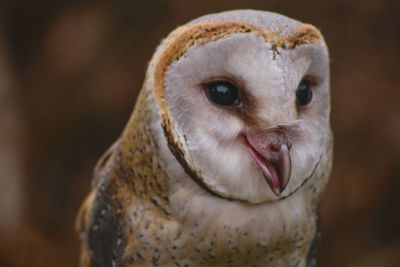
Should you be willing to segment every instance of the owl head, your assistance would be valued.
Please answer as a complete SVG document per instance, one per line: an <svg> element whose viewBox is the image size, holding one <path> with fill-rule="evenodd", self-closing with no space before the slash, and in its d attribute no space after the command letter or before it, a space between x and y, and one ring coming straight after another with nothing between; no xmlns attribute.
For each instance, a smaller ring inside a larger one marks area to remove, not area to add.
<svg viewBox="0 0 400 267"><path fill-rule="evenodd" d="M278 200L294 193L313 177L327 151L327 147L331 140L329 119L330 109L329 76L329 60L327 47L321 34L315 27L274 13L249 10L240 10L204 16L176 29L161 44L150 63L147 79L155 99L162 129L170 151L191 179L208 192L219 197L253 203L259 203Z"/></svg>

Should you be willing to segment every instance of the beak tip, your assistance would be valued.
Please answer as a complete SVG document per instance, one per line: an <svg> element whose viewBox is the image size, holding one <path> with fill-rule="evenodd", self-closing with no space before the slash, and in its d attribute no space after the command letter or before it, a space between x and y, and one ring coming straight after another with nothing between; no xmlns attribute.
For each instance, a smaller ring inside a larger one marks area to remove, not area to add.
<svg viewBox="0 0 400 267"><path fill-rule="evenodd" d="M283 190L280 188L272 188L272 192L274 193L276 197L280 197Z"/></svg>

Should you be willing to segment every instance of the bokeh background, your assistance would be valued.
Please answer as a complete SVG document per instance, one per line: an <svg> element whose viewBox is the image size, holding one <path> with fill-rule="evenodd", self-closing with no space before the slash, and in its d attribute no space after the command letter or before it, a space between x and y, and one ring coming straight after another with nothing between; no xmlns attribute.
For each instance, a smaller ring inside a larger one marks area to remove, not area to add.
<svg viewBox="0 0 400 267"><path fill-rule="evenodd" d="M231 0L209 1L159 0L148 1L0 0L0 267L65 267L78 266L78 240L74 231L74 218L81 201L88 190L95 162L120 133L129 117L142 82L147 63L159 41L177 26L200 15L229 9L248 8L275 11L313 24L320 28L329 44L332 62L332 122L335 135L335 159L332 177L322 203L323 238L319 262L321 267L393 267L400 265L400 0L337 0L325 1L253 0L239 1Z"/></svg>

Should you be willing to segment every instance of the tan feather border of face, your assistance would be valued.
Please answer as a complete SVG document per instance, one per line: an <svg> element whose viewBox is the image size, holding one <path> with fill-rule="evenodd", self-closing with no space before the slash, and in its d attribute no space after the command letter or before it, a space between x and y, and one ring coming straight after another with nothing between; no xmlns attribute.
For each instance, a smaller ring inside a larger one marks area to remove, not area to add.
<svg viewBox="0 0 400 267"><path fill-rule="evenodd" d="M296 28L288 35L281 35L280 31L272 31L264 30L254 25L240 22L224 22L222 23L205 23L194 25L185 25L175 30L166 40L162 45L162 53L157 53L162 56L155 59L153 83L154 93L160 108L162 128L168 143L168 147L189 176L200 186L212 194L222 198L231 199L228 195L210 188L204 181L200 171L188 163L183 146L177 137L173 132L173 124L169 114L167 102L164 95L165 88L164 83L165 74L171 65L185 55L191 47L204 44L210 41L214 41L233 34L240 33L255 33L263 38L266 42L270 44L273 50L280 48L291 50L302 44L308 44L323 41L323 37L315 27L309 24L302 24Z"/></svg>

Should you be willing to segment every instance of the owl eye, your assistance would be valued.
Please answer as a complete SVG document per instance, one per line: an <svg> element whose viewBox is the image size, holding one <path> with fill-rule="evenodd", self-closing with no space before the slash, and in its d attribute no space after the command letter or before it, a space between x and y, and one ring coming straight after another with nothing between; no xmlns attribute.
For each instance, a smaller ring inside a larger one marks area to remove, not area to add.
<svg viewBox="0 0 400 267"><path fill-rule="evenodd" d="M223 106L232 106L238 104L239 100L239 89L235 85L230 82L226 81L215 81L208 83L206 86L206 92L208 97L210 101L218 105Z"/></svg>
<svg viewBox="0 0 400 267"><path fill-rule="evenodd" d="M296 104L299 106L304 106L308 105L311 101L313 96L313 93L311 89L311 85L309 81L304 79L303 79L299 85L296 91Z"/></svg>

